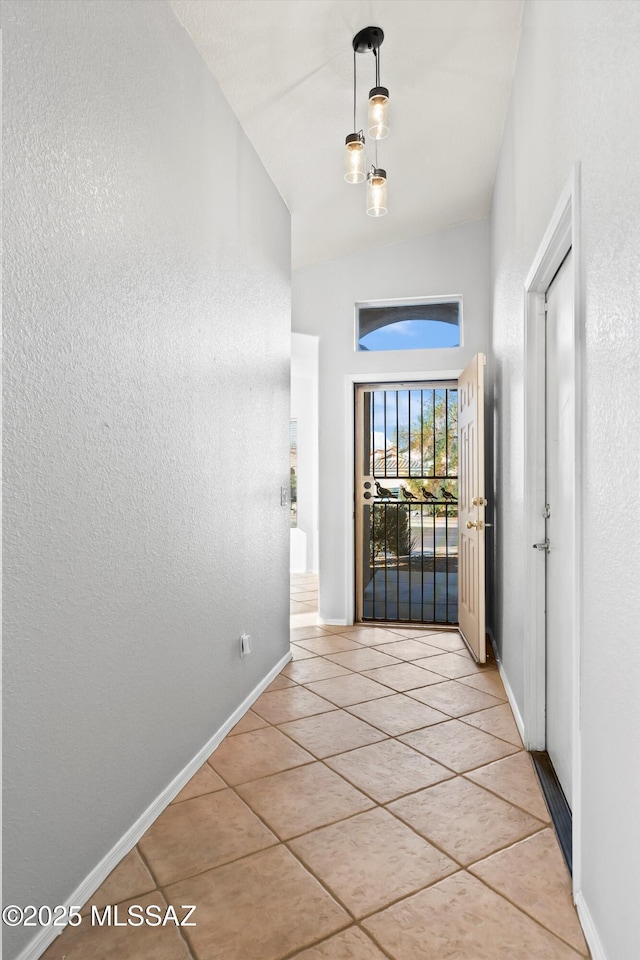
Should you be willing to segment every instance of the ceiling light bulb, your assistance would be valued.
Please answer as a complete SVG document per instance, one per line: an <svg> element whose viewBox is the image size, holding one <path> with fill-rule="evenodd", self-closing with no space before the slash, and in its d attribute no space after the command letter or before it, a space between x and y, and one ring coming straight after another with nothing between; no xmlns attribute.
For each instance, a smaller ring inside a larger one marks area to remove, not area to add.
<svg viewBox="0 0 640 960"><path fill-rule="evenodd" d="M345 140L345 173L344 178L349 183L361 183L365 178L365 171L364 167L365 161L365 143L363 134L361 132L348 135Z"/></svg>
<svg viewBox="0 0 640 960"><path fill-rule="evenodd" d="M368 120L368 135L377 141L386 138L389 134L389 92L386 87L378 86L370 90L369 97Z"/></svg>
<svg viewBox="0 0 640 960"><path fill-rule="evenodd" d="M387 181L386 172L383 168L372 168L367 177L367 213L369 216L376 217L384 216L387 212Z"/></svg>

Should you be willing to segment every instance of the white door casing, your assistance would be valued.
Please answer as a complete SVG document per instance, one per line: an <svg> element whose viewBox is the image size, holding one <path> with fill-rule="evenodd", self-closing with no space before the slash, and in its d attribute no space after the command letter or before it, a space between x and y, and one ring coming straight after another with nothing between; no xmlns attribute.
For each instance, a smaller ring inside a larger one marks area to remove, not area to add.
<svg viewBox="0 0 640 960"><path fill-rule="evenodd" d="M570 431L565 441L572 472L569 482L570 521L565 533L567 590L564 600L568 615L566 621L572 653L571 698L571 801L573 829L573 894L579 913L582 901L581 766L580 701L580 638L582 622L582 486L580 481L583 456L582 371L582 321L584 296L583 285L580 163L574 163L524 283L525 356L524 411L524 492L525 534L522 544L526 589L523 613L524 663L523 734L527 750L546 750L546 560L543 551L532 549L532 545L544 541L546 534L545 508L546 498L545 427L545 294L569 250L573 259L572 361L570 410L564 425Z"/></svg>
<svg viewBox="0 0 640 960"><path fill-rule="evenodd" d="M486 663L485 586L485 520L484 437L484 368L486 361L484 354L477 354L468 365L458 379L459 481L459 629L474 656L481 663Z"/></svg>
<svg viewBox="0 0 640 960"><path fill-rule="evenodd" d="M343 453L346 478L342 510L345 535L345 565L347 574L345 580L345 617L340 619L330 619L323 622L333 625L351 625L357 620L356 607L355 533L354 517L355 475L355 415L355 385L367 383L372 385L390 382L398 382L402 383L415 381L417 377L416 371L388 371L383 375L377 376L367 373L350 373L344 377L344 448ZM456 381L460 373L460 368L442 370L421 370L419 380L438 382Z"/></svg>
<svg viewBox="0 0 640 960"><path fill-rule="evenodd" d="M546 532L549 548L546 552L546 748L568 803L572 806L572 773L573 653L571 639L571 608L569 602L571 577L569 545L572 541L574 456L571 441L573 414L573 259L570 251L548 289L546 296L546 440L545 447L546 501L547 507Z"/></svg>

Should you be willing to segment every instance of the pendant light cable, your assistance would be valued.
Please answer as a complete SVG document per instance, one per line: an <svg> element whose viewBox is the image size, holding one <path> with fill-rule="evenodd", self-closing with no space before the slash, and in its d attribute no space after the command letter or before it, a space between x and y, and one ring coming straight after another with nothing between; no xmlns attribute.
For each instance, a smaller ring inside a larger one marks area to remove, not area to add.
<svg viewBox="0 0 640 960"><path fill-rule="evenodd" d="M353 124L353 131L356 132L356 68L356 51L354 48L353 55L353 113L354 117Z"/></svg>

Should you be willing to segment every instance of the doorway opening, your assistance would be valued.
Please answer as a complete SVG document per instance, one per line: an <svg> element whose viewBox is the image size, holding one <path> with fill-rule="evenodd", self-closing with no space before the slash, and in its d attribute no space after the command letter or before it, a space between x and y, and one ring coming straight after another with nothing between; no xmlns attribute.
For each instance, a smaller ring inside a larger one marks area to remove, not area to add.
<svg viewBox="0 0 640 960"><path fill-rule="evenodd" d="M409 383L361 384L356 387L356 523L357 619L362 622L380 622L455 625L458 621L458 391L456 382L419 382Z"/></svg>

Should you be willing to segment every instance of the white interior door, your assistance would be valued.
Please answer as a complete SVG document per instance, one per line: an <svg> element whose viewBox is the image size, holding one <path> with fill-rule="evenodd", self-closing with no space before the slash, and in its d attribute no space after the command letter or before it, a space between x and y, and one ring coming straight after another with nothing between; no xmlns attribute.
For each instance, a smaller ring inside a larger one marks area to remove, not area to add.
<svg viewBox="0 0 640 960"><path fill-rule="evenodd" d="M486 663L485 586L485 520L484 443L484 374L485 356L477 353L458 379L459 405L459 629L470 649L479 662Z"/></svg>
<svg viewBox="0 0 640 960"><path fill-rule="evenodd" d="M573 406L573 259L570 251L546 292L546 493L547 511L546 532L548 547L546 558L546 747L569 806L572 802L572 775L573 673L572 650L570 567L569 547L571 543L574 489L573 478L574 471L572 438Z"/></svg>

